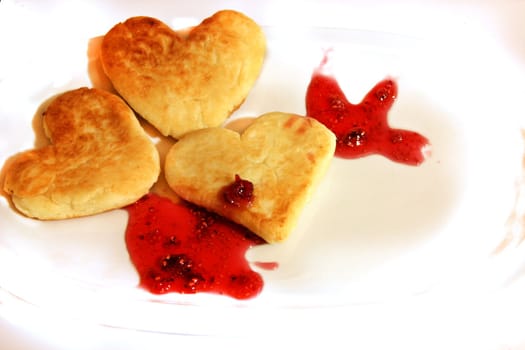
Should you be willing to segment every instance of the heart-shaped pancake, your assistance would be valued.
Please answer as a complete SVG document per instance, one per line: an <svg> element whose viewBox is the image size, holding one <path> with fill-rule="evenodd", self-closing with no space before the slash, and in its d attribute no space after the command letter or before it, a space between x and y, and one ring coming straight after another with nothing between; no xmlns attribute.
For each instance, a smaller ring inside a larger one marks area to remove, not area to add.
<svg viewBox="0 0 525 350"><path fill-rule="evenodd" d="M42 219L61 219L89 215L124 206L135 201L145 194L156 180L160 172L159 155L154 145L139 123L133 112L122 99L117 96L101 90L85 88L81 88L61 94L52 101L43 114L43 124L45 133L51 143L44 147L23 152L13 156L7 164L5 170L4 189L10 195L16 208L27 216Z"/></svg>
<svg viewBox="0 0 525 350"><path fill-rule="evenodd" d="M276 112L272 112L259 117L241 134L225 128L206 128L189 133L172 146L165 159L165 177L170 187L184 199L221 215L248 228L268 242L278 242L287 238L295 226L304 206L313 193L331 161L335 148L335 136L322 124L311 118ZM229 191L233 188L240 198L239 203L232 202Z"/></svg>
<svg viewBox="0 0 525 350"><path fill-rule="evenodd" d="M239 12L224 10L217 13L189 31L177 32L159 20L148 17L133 17L113 27L104 37L101 49L101 62L105 72L118 92L136 112L146 119L164 135L177 138L190 131L202 128L219 126L242 104L259 75L263 64L266 47L264 34L259 26L252 20Z"/></svg>

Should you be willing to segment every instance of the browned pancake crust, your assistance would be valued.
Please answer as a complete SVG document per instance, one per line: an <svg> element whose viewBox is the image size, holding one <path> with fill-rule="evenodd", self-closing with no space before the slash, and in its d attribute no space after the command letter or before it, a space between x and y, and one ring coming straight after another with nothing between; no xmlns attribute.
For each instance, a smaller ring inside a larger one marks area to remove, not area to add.
<svg viewBox="0 0 525 350"><path fill-rule="evenodd" d="M263 63L266 46L264 34L259 26L249 18L238 12L225 10L217 13L189 31L177 33L164 23L151 17L134 17L116 25L105 35L101 49L101 61L105 72L118 92L130 105L138 113L151 123L164 135L169 135L177 138L190 131L206 127L219 126L243 102L259 75Z"/></svg>
<svg viewBox="0 0 525 350"><path fill-rule="evenodd" d="M335 149L335 137L326 127L313 119L285 113L270 113L260 117L241 134L231 130L220 128L211 128L199 130L188 134L176 143L168 152L165 163L165 176L170 187L182 198L222 215L248 228L268 242L278 242L286 239L295 227L304 206L312 195L330 163ZM225 202L221 194L224 188L233 182L236 174L254 185L254 195L252 205L246 208L235 208Z"/></svg>
<svg viewBox="0 0 525 350"><path fill-rule="evenodd" d="M28 151L15 155L10 161L5 173L4 189L10 195L15 206L25 215L41 219L61 219L89 215L124 206L136 200L146 193L156 180L160 170L158 154L155 147L138 122L132 110L118 97L102 90L83 88L61 94L52 101L44 113L43 126L51 144L45 147Z"/></svg>

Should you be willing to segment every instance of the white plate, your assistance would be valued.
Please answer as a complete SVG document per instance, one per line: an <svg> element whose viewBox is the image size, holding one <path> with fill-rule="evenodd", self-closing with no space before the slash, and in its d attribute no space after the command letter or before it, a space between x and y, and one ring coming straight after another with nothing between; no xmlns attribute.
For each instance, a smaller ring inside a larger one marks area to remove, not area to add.
<svg viewBox="0 0 525 350"><path fill-rule="evenodd" d="M334 73L350 101L358 102L373 85L387 76L396 77L400 94L389 115L390 125L417 131L429 138L434 153L419 167L400 165L378 156L354 160L335 159L318 192L305 210L293 237L283 244L255 247L246 254L250 261L278 261L279 269L261 272L265 282L263 293L252 300L240 301L211 294L155 296L137 288L138 278L129 260L124 242L126 211L119 210L88 218L44 223L24 218L12 211L3 197L0 202L0 289L4 304L37 306L45 312L109 326L172 333L199 334L241 334L262 328L270 321L275 329L285 329L290 322L309 327L320 322L315 316L370 303L387 303L423 293L502 286L522 264L513 245L493 254L509 233L508 221L516 209L522 158L522 142L518 88L523 70L489 41L478 45L467 32L440 42L432 38L362 30L297 26L266 26L268 53L261 77L245 102L232 118L258 115L273 110L304 113L305 92L312 73L328 48ZM33 147L35 137L31 126L41 104L56 93L92 84L88 71L88 40L103 34L115 23L137 13L137 4L125 9L108 5L76 4L74 8L39 7L37 2L27 7L12 5L2 20L12 27L13 37L2 37L4 49L0 69L0 163L16 152ZM152 7L144 14L153 15L173 25L192 23L168 13L164 7ZM96 10L100 17L96 22L66 15L85 13L88 19ZM220 321L225 313L233 316L227 325ZM54 26L46 26L52 18Z"/></svg>

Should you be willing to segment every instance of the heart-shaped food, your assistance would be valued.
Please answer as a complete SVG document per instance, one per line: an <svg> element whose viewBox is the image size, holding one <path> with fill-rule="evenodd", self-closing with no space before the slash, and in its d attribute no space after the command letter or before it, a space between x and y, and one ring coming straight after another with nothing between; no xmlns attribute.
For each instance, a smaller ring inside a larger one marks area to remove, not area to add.
<svg viewBox="0 0 525 350"><path fill-rule="evenodd" d="M170 187L180 196L186 200L210 210L246 227L268 242L278 242L286 239L294 228L304 206L313 193L331 161L335 148L335 136L323 125L314 119L291 114L272 112L259 117L241 134L225 128L206 128L189 133L172 146L165 159L165 177Z"/></svg>
<svg viewBox="0 0 525 350"><path fill-rule="evenodd" d="M154 145L139 123L132 110L117 96L101 90L85 88L81 88L61 94L52 101L43 114L44 132L51 142L48 146L20 153L12 157L5 167L4 190L11 195L13 204L26 216L42 219L61 219L89 215L124 206L135 201L145 194L156 180L160 172L159 155Z"/></svg>
<svg viewBox="0 0 525 350"><path fill-rule="evenodd" d="M263 64L266 47L264 34L259 26L252 20L239 12L223 10L206 19L199 25L185 32L176 32L159 20L148 17L133 17L115 26L105 35L101 48L101 60L103 68L116 90L130 105L135 111L147 120L163 134L177 138L190 131L202 128L219 126L242 104L259 75Z"/></svg>

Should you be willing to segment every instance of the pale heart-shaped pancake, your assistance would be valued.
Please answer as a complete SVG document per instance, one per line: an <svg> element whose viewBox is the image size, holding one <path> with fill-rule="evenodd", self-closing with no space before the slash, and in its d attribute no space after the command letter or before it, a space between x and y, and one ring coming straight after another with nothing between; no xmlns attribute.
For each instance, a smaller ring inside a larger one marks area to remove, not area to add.
<svg viewBox="0 0 525 350"><path fill-rule="evenodd" d="M188 134L173 145L166 156L165 165L165 177L170 187L183 199L217 213L247 228L269 242L279 242L288 237L295 227L304 206L310 198L331 162L335 148L335 136L322 124L311 118L284 113L274 112L259 117L241 134L225 128L211 128L199 130ZM228 203L223 196L225 188L233 184L237 175L253 184L253 197L251 203L245 206L237 207Z"/></svg>
<svg viewBox="0 0 525 350"><path fill-rule="evenodd" d="M159 20L148 17L134 17L116 25L104 36L101 48L101 60L103 68L115 88L137 113L146 119L164 135L177 138L190 131L202 128L219 126L242 104L259 75L264 60L266 45L264 34L259 26L253 20L238 12L226 10L219 12L188 31L176 32Z"/></svg>
<svg viewBox="0 0 525 350"><path fill-rule="evenodd" d="M132 203L148 192L160 173L159 155L154 145L139 123L132 110L117 96L101 90L81 88L61 94L50 103L43 115L44 130L51 143L47 146L14 155L7 163L5 169L4 190L11 195L12 202L19 211L28 216L40 219L60 219L90 215L116 208Z"/></svg>

